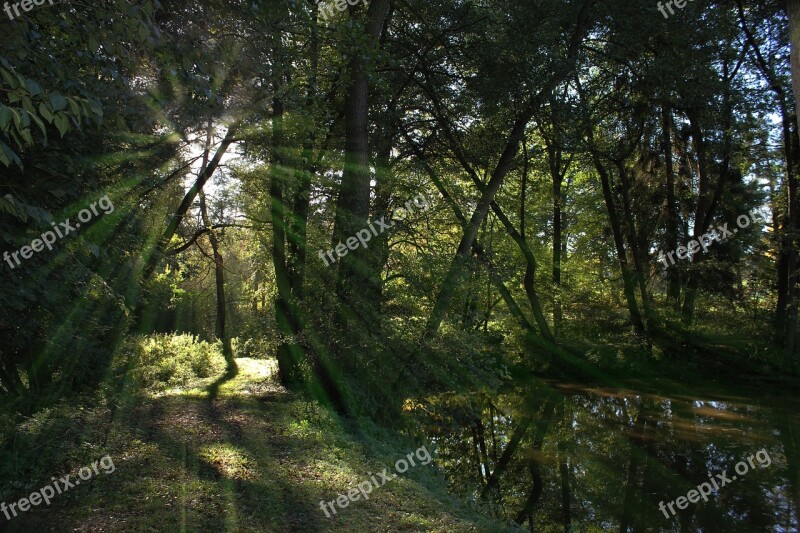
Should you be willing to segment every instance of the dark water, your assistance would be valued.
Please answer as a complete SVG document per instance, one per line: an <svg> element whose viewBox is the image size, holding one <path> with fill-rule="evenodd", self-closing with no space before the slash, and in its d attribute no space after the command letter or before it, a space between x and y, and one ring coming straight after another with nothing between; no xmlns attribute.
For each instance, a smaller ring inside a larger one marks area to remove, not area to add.
<svg viewBox="0 0 800 533"><path fill-rule="evenodd" d="M800 503L800 400L796 392L763 388L716 389L687 393L679 386L670 388L670 394L626 388L590 388L564 383L549 383L532 390L516 390L493 400L483 395L445 395L428 398L414 409L428 436L437 444L440 465L450 474L453 490L469 497L495 502L499 513L534 531L798 531L798 507Z"/></svg>

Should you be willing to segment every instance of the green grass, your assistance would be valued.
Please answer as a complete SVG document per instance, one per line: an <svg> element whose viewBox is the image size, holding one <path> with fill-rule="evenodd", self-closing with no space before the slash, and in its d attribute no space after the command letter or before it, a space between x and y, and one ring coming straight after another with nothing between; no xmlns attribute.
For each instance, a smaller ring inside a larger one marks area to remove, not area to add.
<svg viewBox="0 0 800 533"><path fill-rule="evenodd" d="M11 531L239 531L243 532L288 531L432 531L441 532L480 531L512 531L513 527L486 517L485 510L463 504L446 493L446 482L433 465L413 467L401 477L373 490L368 500L359 499L328 519L320 508L320 500L331 501L370 475L381 471L424 444L367 424L344 423L338 416L282 389L274 380L275 361L240 358L237 377L221 386L215 401L209 401L206 389L217 376L194 380L184 386L144 392L129 380L128 387L101 406L63 405L15 429L16 450L6 457L0 494L5 502L14 501L49 483L50 477L75 471L109 453L117 469L110 474L101 473L89 481L56 497L48 508L41 505L5 523ZM30 443L37 443L36 461L31 462Z"/></svg>

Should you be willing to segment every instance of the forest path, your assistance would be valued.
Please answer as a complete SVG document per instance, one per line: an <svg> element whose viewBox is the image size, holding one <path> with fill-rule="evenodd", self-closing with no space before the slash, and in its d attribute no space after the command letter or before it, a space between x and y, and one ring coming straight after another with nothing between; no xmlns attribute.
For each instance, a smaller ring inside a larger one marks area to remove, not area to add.
<svg viewBox="0 0 800 533"><path fill-rule="evenodd" d="M328 519L320 507L320 500L330 501L403 455L368 437L357 437L345 430L339 417L287 391L274 380L275 361L240 358L238 376L220 386L216 400L208 401L207 387L173 391L157 396L139 397L118 409L109 426L106 449L117 469L111 474L100 474L90 481L55 498L50 506L26 513L9 524L17 531L95 531L324 532L397 531L502 531L476 525L483 522L443 493L443 480L434 481L431 467L412 468L407 474L373 491L369 500L354 501ZM411 445L401 444L402 451L412 451Z"/></svg>

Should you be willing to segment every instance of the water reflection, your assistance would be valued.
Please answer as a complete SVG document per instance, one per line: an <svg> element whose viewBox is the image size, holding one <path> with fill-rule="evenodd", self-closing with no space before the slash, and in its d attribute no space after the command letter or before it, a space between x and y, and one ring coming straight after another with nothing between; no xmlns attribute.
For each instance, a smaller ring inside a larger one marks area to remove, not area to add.
<svg viewBox="0 0 800 533"><path fill-rule="evenodd" d="M449 473L454 491L495 504L499 514L534 531L797 531L800 488L798 442L800 427L797 397L771 397L763 391L711 392L697 395L589 387L560 383L546 383L532 391L520 389L493 399L481 394L445 394L428 398L411 409L438 448L438 462ZM699 495L698 485L714 480L717 488L705 499ZM738 462L745 460L746 474L737 476L734 470ZM673 501L675 514L663 511ZM724 483L718 475L725 475L731 481ZM767 454L771 462L757 460Z"/></svg>

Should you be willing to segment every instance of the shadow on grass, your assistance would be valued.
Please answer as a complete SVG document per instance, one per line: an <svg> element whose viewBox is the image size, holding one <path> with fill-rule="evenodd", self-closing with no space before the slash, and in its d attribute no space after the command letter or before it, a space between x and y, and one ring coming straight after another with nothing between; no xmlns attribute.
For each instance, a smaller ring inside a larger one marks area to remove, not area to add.
<svg viewBox="0 0 800 533"><path fill-rule="evenodd" d="M238 365L235 362L228 365L225 373L208 387L208 401L212 402L217 399L221 386L227 382L231 381L236 378L239 373Z"/></svg>

